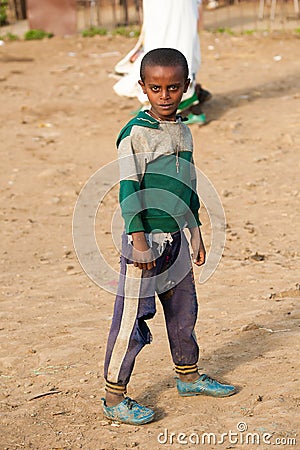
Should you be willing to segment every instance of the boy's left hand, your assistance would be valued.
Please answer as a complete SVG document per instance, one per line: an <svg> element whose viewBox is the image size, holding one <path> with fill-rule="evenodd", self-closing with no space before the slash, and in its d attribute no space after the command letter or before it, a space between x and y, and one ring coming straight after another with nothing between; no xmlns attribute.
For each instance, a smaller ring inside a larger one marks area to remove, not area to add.
<svg viewBox="0 0 300 450"><path fill-rule="evenodd" d="M192 254L194 265L195 263L198 267L204 264L206 259L206 252L204 244L202 238L201 232L199 227L195 227L190 229L191 236L190 241L192 249Z"/></svg>

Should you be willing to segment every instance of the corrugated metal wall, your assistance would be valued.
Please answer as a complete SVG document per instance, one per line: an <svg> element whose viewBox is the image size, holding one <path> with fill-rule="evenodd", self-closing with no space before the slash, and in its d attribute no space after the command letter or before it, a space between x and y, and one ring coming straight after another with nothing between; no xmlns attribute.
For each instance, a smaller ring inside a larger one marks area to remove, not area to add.
<svg viewBox="0 0 300 450"><path fill-rule="evenodd" d="M230 30L238 32L257 30L274 30L295 29L300 26L299 7L299 2L294 0L264 0L253 0L251 1L232 1L234 2L225 1L213 2L219 4L219 7L212 9L206 8L204 19L206 29L213 31L219 30Z"/></svg>
<svg viewBox="0 0 300 450"><path fill-rule="evenodd" d="M230 31L239 32L255 30L270 30L295 29L300 27L299 4L298 0L222 0L216 1L204 0L204 28L211 31ZM96 25L100 26L113 27L120 25L141 23L142 19L142 0L93 0L78 0L78 10L80 11L82 23L81 26ZM174 0L174 5L176 8L176 0ZM85 13L85 20L82 20ZM211 5L216 6L212 9Z"/></svg>

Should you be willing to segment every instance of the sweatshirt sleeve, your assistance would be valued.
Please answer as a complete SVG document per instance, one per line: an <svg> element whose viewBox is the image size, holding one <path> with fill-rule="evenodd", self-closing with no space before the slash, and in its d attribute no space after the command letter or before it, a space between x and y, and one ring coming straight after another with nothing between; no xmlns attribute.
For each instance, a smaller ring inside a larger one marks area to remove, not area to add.
<svg viewBox="0 0 300 450"><path fill-rule="evenodd" d="M192 158L191 163L191 188L190 207L194 220L193 219L194 224L188 223L189 228L195 227L196 226L200 226L201 224L199 217L200 202L199 199L197 192L197 183L196 172L193 160Z"/></svg>
<svg viewBox="0 0 300 450"><path fill-rule="evenodd" d="M196 224L195 222L194 226L200 226L201 224L199 217L200 202L199 199L198 195L196 192L196 180L194 180L194 181L192 184L192 190L190 203L190 207L194 217Z"/></svg>
<svg viewBox="0 0 300 450"><path fill-rule="evenodd" d="M144 231L144 228L141 214L143 209L142 204L142 192L140 188L140 175L137 166L136 156L132 147L132 140L130 134L119 142L118 150L119 158L120 181L119 200L123 217L125 224L125 230L127 234L139 231Z"/></svg>

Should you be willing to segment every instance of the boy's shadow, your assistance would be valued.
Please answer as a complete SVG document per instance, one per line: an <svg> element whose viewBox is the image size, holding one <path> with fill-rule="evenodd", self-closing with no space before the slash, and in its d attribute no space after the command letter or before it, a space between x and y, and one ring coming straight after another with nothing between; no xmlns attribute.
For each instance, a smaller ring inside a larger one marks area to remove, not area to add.
<svg viewBox="0 0 300 450"><path fill-rule="evenodd" d="M247 88L238 89L233 91L222 94L216 94L212 93L213 95L212 99L208 102L203 104L203 110L207 117L207 123L208 123L214 120L219 120L229 109L233 109L243 104L257 101L261 99L267 99L283 97L283 96L296 94L299 90L300 86L300 73L296 73L285 77L267 81L261 84L251 86Z"/></svg>
<svg viewBox="0 0 300 450"><path fill-rule="evenodd" d="M265 358L265 353L270 352L278 346L278 340L274 337L280 335L282 336L290 332L298 330L299 324L297 320L291 318L270 323L265 328L265 325L260 325L256 328L243 331L241 330L234 332L233 340L214 350L211 354L201 358L201 350L200 352L199 369L200 373L205 373L221 382L230 383L226 376L238 367L256 359L260 359ZM157 413L157 420L161 419L167 415L165 410L155 407L163 393L171 389L176 389L174 379L176 375L175 373L157 381L146 393L140 396L140 400L142 404L149 403L149 399ZM237 386L237 393L242 390L240 386Z"/></svg>

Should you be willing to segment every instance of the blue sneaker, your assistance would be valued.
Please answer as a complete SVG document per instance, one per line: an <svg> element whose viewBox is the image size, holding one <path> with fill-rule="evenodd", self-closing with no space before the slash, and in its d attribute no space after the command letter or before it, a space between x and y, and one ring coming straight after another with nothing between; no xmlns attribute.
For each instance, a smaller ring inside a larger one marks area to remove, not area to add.
<svg viewBox="0 0 300 450"><path fill-rule="evenodd" d="M118 404L114 406L108 407L104 398L102 398L103 410L105 416L109 419L128 424L137 425L144 424L150 422L154 419L155 413L152 409L140 405L135 401L128 397L124 397L126 398Z"/></svg>
<svg viewBox="0 0 300 450"><path fill-rule="evenodd" d="M203 374L194 382L184 382L177 378L177 389L180 396L185 396L206 395L216 397L227 397L232 395L236 392L236 388L231 385L222 384L204 374Z"/></svg>

